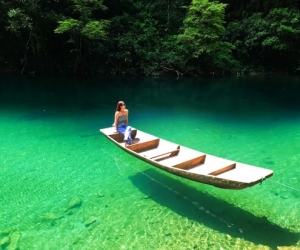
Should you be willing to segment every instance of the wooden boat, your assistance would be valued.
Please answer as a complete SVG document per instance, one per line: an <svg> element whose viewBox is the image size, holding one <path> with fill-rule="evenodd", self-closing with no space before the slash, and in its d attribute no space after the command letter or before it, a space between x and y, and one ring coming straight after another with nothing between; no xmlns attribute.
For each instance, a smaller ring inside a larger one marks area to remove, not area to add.
<svg viewBox="0 0 300 250"><path fill-rule="evenodd" d="M110 128L99 129L105 136L125 151L155 166L172 174L198 182L207 184L226 189L243 189L262 182L266 178L273 176L273 171L268 169L258 167L236 162L211 155L188 148L166 140L157 137L139 130L133 129L132 134L135 138L133 145L126 145L123 141L124 135L116 132L114 128L110 126Z"/></svg>

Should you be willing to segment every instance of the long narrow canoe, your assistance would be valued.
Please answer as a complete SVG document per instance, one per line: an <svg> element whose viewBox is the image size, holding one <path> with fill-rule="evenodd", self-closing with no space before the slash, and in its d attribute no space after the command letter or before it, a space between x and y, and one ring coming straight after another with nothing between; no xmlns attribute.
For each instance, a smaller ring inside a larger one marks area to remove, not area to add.
<svg viewBox="0 0 300 250"><path fill-rule="evenodd" d="M157 137L139 130L133 129L132 134L135 138L133 145L126 145L123 141L124 135L116 132L113 127L101 129L100 130L105 136L121 148L136 157L172 174L201 183L212 185L216 187L227 189L243 189L252 186L273 175L273 171L268 169L262 168L241 163L225 159L211 155L188 148L166 140Z"/></svg>

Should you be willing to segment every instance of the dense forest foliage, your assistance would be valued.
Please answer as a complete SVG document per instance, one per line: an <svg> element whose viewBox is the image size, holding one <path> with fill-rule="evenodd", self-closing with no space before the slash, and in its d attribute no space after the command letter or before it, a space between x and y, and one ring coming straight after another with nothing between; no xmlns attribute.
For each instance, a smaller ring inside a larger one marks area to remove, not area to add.
<svg viewBox="0 0 300 250"><path fill-rule="evenodd" d="M156 75L165 74L188 75L225 74L252 72L273 72L292 73L299 72L300 62L300 3L296 0L222 0L218 1L200 0L153 0L149 1L139 0L0 0L0 72L10 72L44 74L69 74L88 75L99 74Z"/></svg>

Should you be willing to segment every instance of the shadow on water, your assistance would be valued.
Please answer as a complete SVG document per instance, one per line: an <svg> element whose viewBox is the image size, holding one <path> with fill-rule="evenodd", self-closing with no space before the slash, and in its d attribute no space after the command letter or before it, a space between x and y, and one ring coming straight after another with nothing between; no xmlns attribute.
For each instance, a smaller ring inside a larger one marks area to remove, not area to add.
<svg viewBox="0 0 300 250"><path fill-rule="evenodd" d="M171 209L178 214L189 219L205 225L205 226L237 238L243 238L256 244L262 244L274 249L278 246L290 246L295 245L300 238L300 234L292 232L268 221L266 217L258 217L244 210L233 205L197 190L162 174L157 171L152 169L148 169L133 176L129 177L132 183L143 193L148 197L163 206Z"/></svg>

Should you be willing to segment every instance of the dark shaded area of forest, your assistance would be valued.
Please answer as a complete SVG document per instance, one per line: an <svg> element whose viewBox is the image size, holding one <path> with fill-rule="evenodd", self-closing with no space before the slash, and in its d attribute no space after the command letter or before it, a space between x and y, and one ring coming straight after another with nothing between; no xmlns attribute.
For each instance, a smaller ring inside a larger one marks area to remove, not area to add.
<svg viewBox="0 0 300 250"><path fill-rule="evenodd" d="M194 76L205 75L219 75L240 74L252 72L270 72L284 74L295 74L300 72L300 10L300 3L296 0L222 0L218 2L205 0L153 0L149 1L139 0L0 0L0 73L40 74L111 75L190 75Z"/></svg>

